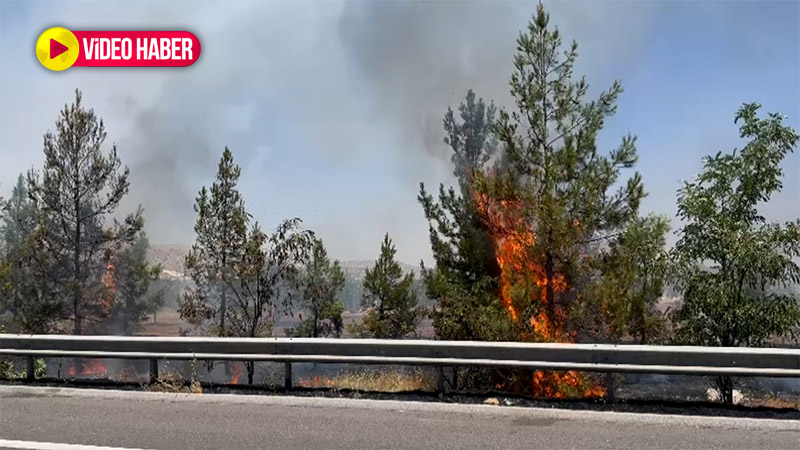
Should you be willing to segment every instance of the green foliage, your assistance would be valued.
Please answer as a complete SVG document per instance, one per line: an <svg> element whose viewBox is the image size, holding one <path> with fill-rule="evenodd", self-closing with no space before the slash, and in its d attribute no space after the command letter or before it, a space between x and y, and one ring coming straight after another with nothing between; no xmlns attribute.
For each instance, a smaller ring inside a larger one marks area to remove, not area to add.
<svg viewBox="0 0 800 450"><path fill-rule="evenodd" d="M196 240L185 260L185 269L195 285L186 289L181 299L179 313L184 320L196 326L212 321L213 334L220 336L231 336L228 302L234 288L237 266L245 257L246 247L248 243L248 227L249 217L245 209L243 198L236 188L241 170L234 162L232 152L226 147L219 163L216 178L210 190L203 186L195 202L194 209L198 216L195 226ZM253 234L252 239L257 240L262 239L260 232Z"/></svg>
<svg viewBox="0 0 800 450"><path fill-rule="evenodd" d="M798 136L794 130L784 125L779 114L769 114L765 120L756 116L760 105L750 103L740 108L736 116L736 122L742 121L740 136L749 140L742 150L726 154L720 153L704 159L703 170L695 181L684 183L678 194L678 215L685 223L673 253L677 263L676 282L684 297L683 305L674 316L679 327L676 338L679 342L716 346L762 346L772 337L781 336L800 326L800 306L797 298L786 292L770 291L773 286L783 286L800 281L800 268L793 258L800 256L800 220L783 224L769 223L758 213L758 206L782 188L780 163L797 144Z"/></svg>
<svg viewBox="0 0 800 450"><path fill-rule="evenodd" d="M12 358L4 355L0 355L0 379L8 380L18 378L26 378L27 365L23 366L22 370L18 372L15 371L14 363ZM45 376L47 367L44 358L34 358L34 378L40 378ZM6 327L0 322L0 333L6 333Z"/></svg>
<svg viewBox="0 0 800 450"><path fill-rule="evenodd" d="M47 229L41 225L41 212L36 202L29 198L29 191L21 174L5 207L5 213L0 224L0 240L3 250L0 265L0 310L6 317L12 331L23 333L47 333L53 331L55 324L67 314L57 279L57 265L47 247Z"/></svg>
<svg viewBox="0 0 800 450"><path fill-rule="evenodd" d="M363 306L365 313L362 323L353 326L351 330L353 334L378 338L399 339L414 333L422 313L418 307L416 294L413 289L414 274L410 273L404 276L401 268L395 259L396 249L387 233L382 243L380 255L372 269L365 270Z"/></svg>
<svg viewBox="0 0 800 450"><path fill-rule="evenodd" d="M8 356L0 355L0 379L9 379L14 378L14 369L12 360ZM0 321L0 333L5 333L6 329L4 325Z"/></svg>
<svg viewBox="0 0 800 450"><path fill-rule="evenodd" d="M113 277L114 287L112 309L112 325L126 336L141 329L141 325L148 315L154 314L164 305L165 297L162 289L153 289L153 282L157 280L161 272L161 266L149 264L147 260L147 254L149 247L149 241L142 230L137 236L133 244L121 250L115 258Z"/></svg>
<svg viewBox="0 0 800 450"><path fill-rule="evenodd" d="M220 336L258 337L271 335L275 316L279 309L288 311L291 300L296 294L296 281L302 267L307 261L315 240L313 232L300 230L301 221L297 218L284 221L273 234L266 235L256 222L248 229L250 218L245 210L244 201L236 187L241 169L234 164L232 153L226 148L220 161L217 179L209 192L205 187L200 192L195 207L198 217L195 229L196 241L185 261L185 267L194 284L184 292L179 303L179 313L182 318L196 327L206 327L212 334Z"/></svg>
<svg viewBox="0 0 800 450"><path fill-rule="evenodd" d="M470 339L495 340L507 337L502 330L507 329L507 318L498 299L496 279L499 271L494 250L494 242L476 209L473 186L476 173L484 171L497 150L497 141L491 132L494 125L496 109L493 104L487 105L470 90L459 107L460 121L456 119L453 111L449 107L443 121L446 137L444 141L453 152L451 158L459 185L459 191L439 185L438 203L421 182L418 199L429 223L429 233L436 269L421 268L428 295L438 303L431 313L437 337L450 340L465 340Z"/></svg>
<svg viewBox="0 0 800 450"><path fill-rule="evenodd" d="M683 303L673 316L678 328L675 338L677 342L715 346L758 346L766 344L770 338L784 336L800 327L800 305L796 296L775 289L800 281L800 268L795 260L800 254L800 220L783 224L769 223L758 213L758 206L782 188L780 163L797 144L798 136L794 129L784 125L780 115L771 112L766 119L757 118L758 104L752 103L741 106L734 121L742 121L740 137L749 139L743 150L704 158L703 172L694 181L685 183L678 194L678 215L685 223L674 251L676 284L683 297ZM724 402L733 403L733 384L730 377L723 376L713 379Z"/></svg>
<svg viewBox="0 0 800 450"><path fill-rule="evenodd" d="M578 54L576 42L562 52L562 40L558 30L549 28L549 15L541 4L527 30L519 36L510 85L517 111L502 110L494 130L504 151L505 169L493 176L478 176L477 189L485 197L489 220L505 235L536 236L525 248L525 262L543 268L543 283L522 280L520 287L528 304L538 290L543 290L543 311L550 323L557 323L562 313L565 317L574 303L576 289L593 276L589 261L599 244L607 243L626 222L636 217L640 202L644 195L641 178L637 172L625 182L620 180L622 170L632 168L637 161L636 138L630 135L623 138L621 145L606 156L598 151L596 140L606 118L616 113L615 103L622 89L618 81L596 100L584 102L588 87L584 78L573 80L573 67ZM562 276L567 288L559 290L555 285Z"/></svg>
<svg viewBox="0 0 800 450"><path fill-rule="evenodd" d="M604 250L598 263L601 276L587 287L573 313L581 316L578 322L589 325L582 330L585 334L592 333L595 339L610 338L616 342L627 336L636 337L639 343L644 344L659 336L662 330L662 319L655 306L662 295L669 267L669 260L666 245L666 233L670 230L667 217L652 215L645 218L639 218L629 222L618 237Z"/></svg>
<svg viewBox="0 0 800 450"><path fill-rule="evenodd" d="M114 145L106 156L100 151L107 136L103 122L95 115L94 111L83 106L81 93L77 89L74 104L66 105L56 123L56 133L47 132L44 137L45 164L41 174L31 170L28 175L30 194L41 211L42 244L50 255L55 266L48 274L61 295L71 298L71 316L76 334L82 334L86 319L91 327L103 321L107 313L102 302L104 291L101 279L106 270L101 255L115 244L131 242L143 226L141 208L120 222L114 221L113 227L105 228L105 217L114 215L121 200L127 194L129 186L129 169L123 168Z"/></svg>
<svg viewBox="0 0 800 450"><path fill-rule="evenodd" d="M338 260L331 263L321 240L317 239L314 245L310 260L297 282L300 289L300 300L303 310L306 314L306 319L301 315L302 322L295 328L286 333L291 336L304 337L341 337L343 326L342 315L344 308L339 296L345 283L345 277Z"/></svg>

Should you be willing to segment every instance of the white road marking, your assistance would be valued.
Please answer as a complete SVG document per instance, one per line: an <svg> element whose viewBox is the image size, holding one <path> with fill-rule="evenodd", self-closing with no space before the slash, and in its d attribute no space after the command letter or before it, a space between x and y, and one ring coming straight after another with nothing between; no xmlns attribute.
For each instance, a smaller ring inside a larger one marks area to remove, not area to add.
<svg viewBox="0 0 800 450"><path fill-rule="evenodd" d="M144 450L142 449L127 448L117 447L96 446L88 445L80 445L60 443L25 441L0 439L0 448L5 448L31 450Z"/></svg>

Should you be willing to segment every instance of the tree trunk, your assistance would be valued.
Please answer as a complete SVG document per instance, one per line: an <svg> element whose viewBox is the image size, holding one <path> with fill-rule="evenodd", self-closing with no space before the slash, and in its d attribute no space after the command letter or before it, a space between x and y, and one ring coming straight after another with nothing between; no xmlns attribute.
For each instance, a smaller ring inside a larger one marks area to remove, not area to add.
<svg viewBox="0 0 800 450"><path fill-rule="evenodd" d="M220 308L220 318L218 335L222 337L227 337L225 330L226 306L226 287L223 282L221 297ZM223 363L225 375L229 378L231 375L231 366L230 361L226 361ZM226 260L225 256L223 256L222 265L224 271Z"/></svg>
<svg viewBox="0 0 800 450"><path fill-rule="evenodd" d="M554 260L552 255L550 252L546 252L545 259L545 274L546 278L545 297L545 311L550 331L551 330L555 330L555 321L554 288L553 283L555 275L554 264Z"/></svg>
<svg viewBox="0 0 800 450"><path fill-rule="evenodd" d="M245 362L246 369L247 371L248 385L252 386L253 385L254 375L254 361L247 361L249 362Z"/></svg>
<svg viewBox="0 0 800 450"><path fill-rule="evenodd" d="M74 274L75 284L73 287L73 301L74 323L74 334L79 335L82 333L82 327L80 313L79 309L81 297L80 278L81 267L80 266L80 221L76 225L76 233L73 259L74 265Z"/></svg>
<svg viewBox="0 0 800 450"><path fill-rule="evenodd" d="M720 393L722 402L729 405L733 404L733 386L732 377L725 375L721 375L714 377L714 384Z"/></svg>
<svg viewBox="0 0 800 450"><path fill-rule="evenodd" d="M227 299L226 293L223 286L223 290L221 295L220 310L219 335L222 337L227 337L225 331L226 304L226 297Z"/></svg>
<svg viewBox="0 0 800 450"><path fill-rule="evenodd" d="M313 337L316 338L318 337L318 331L319 315L316 306L318 305L312 305L312 308L314 308L313 317L314 322L313 325Z"/></svg>

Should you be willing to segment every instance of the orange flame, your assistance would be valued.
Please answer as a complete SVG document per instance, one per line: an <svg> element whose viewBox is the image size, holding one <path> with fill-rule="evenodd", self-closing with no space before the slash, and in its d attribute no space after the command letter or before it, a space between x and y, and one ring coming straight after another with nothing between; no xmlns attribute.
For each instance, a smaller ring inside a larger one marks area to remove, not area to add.
<svg viewBox="0 0 800 450"><path fill-rule="evenodd" d="M83 363L83 367L80 373L78 374L77 367L73 365L68 371L68 377L74 377L78 375L82 376L98 377L107 376L107 368L98 360L93 360L89 363L85 362Z"/></svg>
<svg viewBox="0 0 800 450"><path fill-rule="evenodd" d="M486 194L478 193L475 198L478 210L485 218L495 242L496 257L500 271L500 298L511 319L516 323L520 321L518 307L534 306L532 316L527 320L533 331L533 336L522 335L521 339L549 342L574 342L574 334L565 331L566 313L552 298L546 298L547 286L551 284L553 294L560 294L568 291L568 283L563 274L555 272L548 278L544 265L537 262L536 241L536 234L524 218L522 205L517 199L496 201L490 199ZM570 396L596 397L606 394L604 389L586 382L577 372L556 373L535 371L532 380L532 395L537 396L559 398ZM580 224L576 219L573 223L577 228ZM518 292L524 292L526 297L521 296ZM525 302L519 306L520 298ZM515 306L515 292L518 305Z"/></svg>
<svg viewBox="0 0 800 450"><path fill-rule="evenodd" d="M238 364L234 363L230 382L231 384L238 385L240 381L242 374L242 369L240 365Z"/></svg>

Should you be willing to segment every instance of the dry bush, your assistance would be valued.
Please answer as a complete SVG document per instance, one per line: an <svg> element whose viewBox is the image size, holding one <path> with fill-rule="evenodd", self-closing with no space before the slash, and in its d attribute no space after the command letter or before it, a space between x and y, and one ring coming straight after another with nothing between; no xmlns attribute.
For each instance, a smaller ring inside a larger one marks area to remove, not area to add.
<svg viewBox="0 0 800 450"><path fill-rule="evenodd" d="M299 379L299 386L307 388L328 388L338 390L343 390L387 392L434 391L436 386L436 377L421 370L416 370L412 372L384 371L364 371L345 373L332 376L317 376Z"/></svg>

